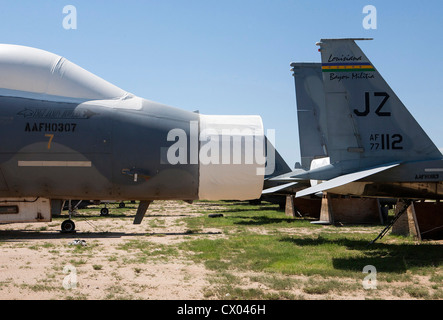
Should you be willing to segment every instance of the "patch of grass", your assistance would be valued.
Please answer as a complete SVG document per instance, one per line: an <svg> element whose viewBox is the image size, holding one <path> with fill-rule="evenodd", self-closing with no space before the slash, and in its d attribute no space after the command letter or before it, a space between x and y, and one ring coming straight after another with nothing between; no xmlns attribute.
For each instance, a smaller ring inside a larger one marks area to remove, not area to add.
<svg viewBox="0 0 443 320"><path fill-rule="evenodd" d="M165 223L164 219L161 219L156 218L149 220L149 223L148 221L149 228L163 228L165 224Z"/></svg>
<svg viewBox="0 0 443 320"><path fill-rule="evenodd" d="M303 276L318 277L323 280L306 284L302 289L306 294L321 295L346 291L362 290L361 282L367 274L363 273L363 267L370 265L375 267L377 280L392 283L396 281L409 281L412 274L428 275L435 284L431 291L418 288L407 288L408 296L419 299L426 299L441 296L441 272L435 272L442 269L443 261L443 252L440 245L433 243L421 243L417 245L414 239L387 235L382 241L369 245L381 230L381 226L348 226L344 228L309 224L309 220L289 218L271 206L253 206L236 204L232 207L211 210L210 213L224 213L222 218L208 218L207 215L184 220L191 229L219 228L226 237L215 239L191 239L179 245L180 249L192 252L191 259L198 263L203 263L208 269L218 272L245 272L252 271L265 274L251 279L279 292L290 290L291 283L284 280L284 276ZM224 293L236 298L241 293L245 299L260 296L259 289L249 290L240 287L233 281L226 280L210 293L222 298ZM297 234L297 229L312 230L312 234ZM346 283L337 279L350 279ZM285 232L285 228L290 228L291 232ZM260 234L254 228L260 227ZM372 292L373 298L377 296Z"/></svg>
<svg viewBox="0 0 443 320"><path fill-rule="evenodd" d="M443 285L443 274L439 274L433 273L431 277L430 276L430 281L433 282L435 282L437 284Z"/></svg>
<svg viewBox="0 0 443 320"><path fill-rule="evenodd" d="M382 230L383 226L346 226L342 227L314 225L310 223L311 219L288 217L273 204L252 205L246 202L219 201L215 202L200 201L193 204L192 216L184 215L174 221L182 232L174 234L174 239L181 238L177 245L164 245L156 243L157 237L172 237L168 232L148 234L151 228L164 228L169 219L161 216L145 221L148 231L146 236L123 240L116 246L117 252L103 257L114 266L132 268L134 278L145 275L143 264L149 262L159 263L180 258L204 265L210 272L206 280L211 284L204 289L204 298L229 299L325 299L356 296L372 299L383 299L385 295L411 299L443 299L443 252L441 243L429 242L416 243L412 238L388 235L374 244L368 245ZM89 241L87 246L46 247L56 257L65 249L71 254L69 258L74 266L84 265L100 248L100 244ZM107 299L130 299L134 298L124 285L123 276L114 270L111 274L116 284L107 287ZM369 265L376 267L377 290L363 290L362 281L368 274L363 273L363 268ZM109 218L133 219L137 205L131 205L135 208L128 210L113 207ZM49 283L39 283L32 290L36 291L55 290L56 286L51 287ZM30 246L26 244L7 244L13 248L20 246L40 251L46 244ZM97 215L94 219L100 219L98 210L90 209L89 215ZM211 218L207 216L212 213L220 213L223 217ZM57 263L58 269L52 269L60 275L63 264ZM103 265L92 265L93 270L102 270ZM192 282L192 276L185 276L184 282ZM6 288L12 284L3 281L0 286ZM208 229L218 231L207 236ZM155 210L168 210L158 205ZM143 292L143 287L137 287L137 291Z"/></svg>
<svg viewBox="0 0 443 320"><path fill-rule="evenodd" d="M328 293L332 290L334 289L330 284L329 282L319 282L314 285L310 285L303 288L303 291L308 294L313 295L323 295Z"/></svg>
<svg viewBox="0 0 443 320"><path fill-rule="evenodd" d="M25 289L29 289L35 292L40 292L51 291L55 290L53 286L46 284L42 283L38 283L36 284L31 284L33 285L25 284L21 284L20 287Z"/></svg>
<svg viewBox="0 0 443 320"><path fill-rule="evenodd" d="M293 300L297 298L293 295L285 291L277 292L270 292L262 289L252 288L244 288L234 285L228 284L208 288L205 292L205 298L211 298L215 297L219 299L230 300Z"/></svg>
<svg viewBox="0 0 443 320"><path fill-rule="evenodd" d="M146 263L148 260L157 259L171 259L177 256L178 252L175 246L171 246L156 244L149 241L143 240L130 240L121 245L117 246L117 249L122 250L129 252L135 252L134 258L134 262Z"/></svg>
<svg viewBox="0 0 443 320"><path fill-rule="evenodd" d="M429 290L426 288L419 286L415 286L411 285L404 288L405 292L409 294L410 297L420 299L429 299L430 297Z"/></svg>
<svg viewBox="0 0 443 320"><path fill-rule="evenodd" d="M442 300L443 298L443 289L438 289L432 294L431 299L440 300Z"/></svg>
<svg viewBox="0 0 443 320"><path fill-rule="evenodd" d="M374 233L352 233L352 227L348 233L341 232L340 228L332 227L320 229L319 235L286 235L282 232L258 234L245 229L240 232L229 233L229 230L246 226L260 226L263 231L272 230L276 227L309 228L316 232L323 226L316 226L303 219L288 218L281 212L270 206L254 206L237 204L227 209L216 210L225 214L224 218L210 218L206 216L185 219L191 228L200 228L217 227L223 229L228 238L215 240L205 239L191 240L183 244L183 248L195 252L194 260L207 263L211 268L224 268L228 264L243 270L251 269L259 271L273 271L285 274L319 274L323 276L340 276L344 273L356 273L360 275L364 266L369 265L374 265L378 272L404 274L408 270L421 271L427 273L443 264L443 252L440 245L423 243L418 246L412 241L405 239L397 239L392 243L378 243L367 245L377 234L380 228L374 228Z"/></svg>
<svg viewBox="0 0 443 320"><path fill-rule="evenodd" d="M298 226L304 225L302 227L313 228L308 219L297 219L285 216L283 212L277 211L278 205L262 205L258 206L254 205L249 205L242 202L236 202L227 204L220 203L220 207L209 211L202 211L202 216L195 218L186 218L182 220L187 223L189 229L215 228L219 227L228 230L237 229L244 230L248 227L252 227L256 226L271 229L286 227L292 227L296 222ZM208 214L222 214L224 217L208 218Z"/></svg>
<svg viewBox="0 0 443 320"><path fill-rule="evenodd" d="M72 259L68 261L70 262L69 263L73 265L74 266L79 267L77 266L83 265L87 263L87 261L83 259Z"/></svg>
<svg viewBox="0 0 443 320"><path fill-rule="evenodd" d="M109 286L106 290L107 294L105 298L105 299L110 300L130 300L132 297L126 293L125 287L120 285L114 284L116 285Z"/></svg>
<svg viewBox="0 0 443 320"><path fill-rule="evenodd" d="M273 275L254 276L250 277L250 280L254 282L261 283L265 285L269 288L275 290L281 291L282 290L289 290L296 286L298 286L298 283L290 278L286 276L280 276L276 274L271 274Z"/></svg>
<svg viewBox="0 0 443 320"><path fill-rule="evenodd" d="M333 262L332 257L341 255L337 251L346 252L346 248L342 248L336 244L330 243L317 246L309 250L305 250L304 246L294 245L293 238L264 235L248 234L246 235L238 235L232 236L228 239L221 239L215 240L201 239L187 242L182 247L196 253L192 258L198 262L203 262L209 269L214 270L232 267L242 270L246 270L276 272L284 274L315 274L322 273L332 275L337 273L333 266Z"/></svg>
<svg viewBox="0 0 443 320"><path fill-rule="evenodd" d="M429 272L443 263L441 247L424 244L420 246L403 244L380 244L367 247L369 236L341 235L334 235L320 236L308 238L304 237L247 234L232 236L227 239L210 240L206 239L193 240L183 244L182 248L195 252L194 260L205 263L208 268L214 269L232 266L241 270L268 271L286 274L294 274L330 276L361 276L363 268L367 265L374 265L378 273L390 274L391 282L394 274L404 274L408 270L415 270L419 269L423 272Z"/></svg>

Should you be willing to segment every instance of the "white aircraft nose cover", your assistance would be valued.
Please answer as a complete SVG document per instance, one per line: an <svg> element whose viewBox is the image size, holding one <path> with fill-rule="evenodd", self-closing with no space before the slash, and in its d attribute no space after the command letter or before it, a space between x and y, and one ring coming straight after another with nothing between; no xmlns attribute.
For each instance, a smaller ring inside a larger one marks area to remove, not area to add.
<svg viewBox="0 0 443 320"><path fill-rule="evenodd" d="M199 162L199 199L210 200L248 200L260 198L263 186L265 169L264 146L264 132L261 117L257 116L216 116L200 115L200 139Z"/></svg>
<svg viewBox="0 0 443 320"><path fill-rule="evenodd" d="M118 99L128 95L128 93L60 56L46 51L34 48L16 45L0 44L0 89L3 94L8 90L60 97L65 97L91 100Z"/></svg>

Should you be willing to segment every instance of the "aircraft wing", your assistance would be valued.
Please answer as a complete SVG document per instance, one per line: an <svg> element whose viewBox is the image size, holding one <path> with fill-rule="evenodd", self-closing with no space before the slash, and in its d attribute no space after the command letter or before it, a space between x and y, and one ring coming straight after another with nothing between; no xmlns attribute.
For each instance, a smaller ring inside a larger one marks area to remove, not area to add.
<svg viewBox="0 0 443 320"><path fill-rule="evenodd" d="M296 197L300 197L320 192L341 186L364 178L375 174L392 168L399 165L401 163L394 163L396 164L391 164L369 169L348 174L340 176L316 185L305 189L296 193Z"/></svg>
<svg viewBox="0 0 443 320"><path fill-rule="evenodd" d="M298 182L292 182L288 183L280 185L266 189L262 191L262 194L270 194L275 192L280 191L289 187L296 185Z"/></svg>

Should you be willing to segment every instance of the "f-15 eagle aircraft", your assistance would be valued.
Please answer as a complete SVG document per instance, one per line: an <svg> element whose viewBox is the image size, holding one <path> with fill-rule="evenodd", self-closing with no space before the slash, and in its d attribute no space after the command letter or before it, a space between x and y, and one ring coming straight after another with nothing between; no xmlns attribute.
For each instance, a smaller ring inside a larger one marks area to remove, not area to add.
<svg viewBox="0 0 443 320"><path fill-rule="evenodd" d="M296 196L301 197L325 191L337 194L372 197L383 197L413 199L443 199L442 177L443 167L443 158L442 154L385 81L375 67L354 41L363 39L322 39L319 43L321 55L325 103L320 110L321 118L326 119L325 126L330 164L303 172L293 174L287 181L319 180L323 182L297 192Z"/></svg>
<svg viewBox="0 0 443 320"><path fill-rule="evenodd" d="M307 170L317 168L329 164L329 159L327 151L327 136L324 131L326 127L324 116L320 111L324 109L324 105L325 101L321 67L320 63L291 63L295 84L297 114L301 162L297 168L291 171L288 166L283 167L284 160L280 159L280 164L281 170L274 170L273 174L265 177L263 195L282 195L293 194L316 183L315 181L299 181L289 177L306 172ZM276 159L279 152L275 152Z"/></svg>
<svg viewBox="0 0 443 320"><path fill-rule="evenodd" d="M140 200L134 223L140 223L151 201L156 200L246 200L259 198L262 190L265 164L263 123L259 116L209 116L170 107L138 97L115 86L58 55L38 49L23 46L2 44L0 48L0 172L0 223L20 222L51 221L52 213L60 212L64 200L77 199L99 200L103 199ZM62 223L62 230L73 230L75 226L71 219Z"/></svg>

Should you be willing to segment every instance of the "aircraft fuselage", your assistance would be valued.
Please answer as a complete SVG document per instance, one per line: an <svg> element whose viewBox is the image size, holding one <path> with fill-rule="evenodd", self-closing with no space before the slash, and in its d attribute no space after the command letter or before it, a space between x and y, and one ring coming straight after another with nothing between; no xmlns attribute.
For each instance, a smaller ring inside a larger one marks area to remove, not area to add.
<svg viewBox="0 0 443 320"><path fill-rule="evenodd" d="M111 108L99 103L76 103L54 102L12 97L0 97L0 136L4 137L0 151L0 198L38 197L72 199L161 199L174 199L193 200L198 198L198 164L187 163L173 166L166 160L166 151L175 141L167 141L168 132L172 129L182 129L190 138L190 121L198 121L198 114L142 100L140 110Z"/></svg>

